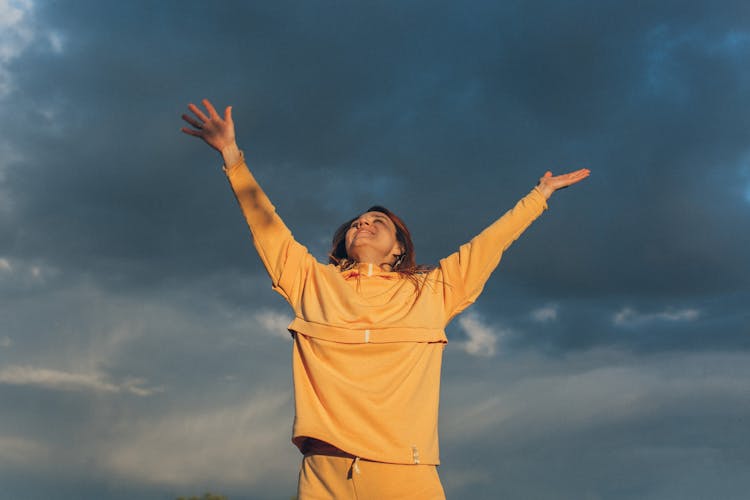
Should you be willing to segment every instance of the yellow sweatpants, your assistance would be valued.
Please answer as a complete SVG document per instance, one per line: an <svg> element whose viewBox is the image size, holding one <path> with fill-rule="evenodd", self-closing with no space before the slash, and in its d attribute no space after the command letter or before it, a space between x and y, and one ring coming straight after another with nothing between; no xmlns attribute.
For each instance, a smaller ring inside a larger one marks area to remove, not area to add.
<svg viewBox="0 0 750 500"><path fill-rule="evenodd" d="M376 462L350 457L319 454L307 454L303 459L299 475L298 492L298 500L427 500L444 500L445 496L435 465L407 465Z"/></svg>

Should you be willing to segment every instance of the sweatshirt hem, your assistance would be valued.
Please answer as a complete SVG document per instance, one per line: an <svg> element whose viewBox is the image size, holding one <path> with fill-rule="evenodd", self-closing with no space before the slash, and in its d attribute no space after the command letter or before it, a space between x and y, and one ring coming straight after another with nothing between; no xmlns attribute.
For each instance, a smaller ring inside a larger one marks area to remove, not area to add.
<svg viewBox="0 0 750 500"><path fill-rule="evenodd" d="M383 454L375 453L361 449L352 448L338 443L336 439L332 437L327 438L317 433L305 433L293 436L292 442L304 455L303 448L306 438L312 438L327 443L339 450L344 454L364 460L376 462L403 465L430 465L439 466L440 462L439 458L423 457L420 459L418 454L415 459L415 450L417 447L412 445L405 447L403 453L393 454Z"/></svg>

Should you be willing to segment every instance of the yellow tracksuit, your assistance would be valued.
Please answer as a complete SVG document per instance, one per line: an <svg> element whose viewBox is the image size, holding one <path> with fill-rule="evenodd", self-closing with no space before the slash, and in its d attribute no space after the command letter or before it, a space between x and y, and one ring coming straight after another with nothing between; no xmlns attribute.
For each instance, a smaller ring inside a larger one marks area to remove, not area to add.
<svg viewBox="0 0 750 500"><path fill-rule="evenodd" d="M444 328L451 319L475 301L506 248L547 208L546 198L535 188L513 208L453 254L441 260L436 268L420 276L420 294L412 281L368 263L362 263L342 273L335 265L318 263L303 245L297 243L243 161L224 169L252 233L255 247L272 280L273 289L282 295L292 307L295 317L288 327L293 336L293 366L295 416L292 441L302 450L308 437L328 443L349 455L367 461L392 464L437 466L439 462L437 423L441 361L446 339Z"/></svg>

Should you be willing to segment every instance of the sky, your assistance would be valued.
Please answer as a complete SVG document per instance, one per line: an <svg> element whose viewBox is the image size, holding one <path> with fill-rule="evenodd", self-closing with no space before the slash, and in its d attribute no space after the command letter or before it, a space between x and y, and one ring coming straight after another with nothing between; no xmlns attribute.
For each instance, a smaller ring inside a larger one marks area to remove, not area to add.
<svg viewBox="0 0 750 500"><path fill-rule="evenodd" d="M435 264L512 207L545 174L590 168L589 179L552 195L548 210L509 248L478 301L449 325L441 388L439 474L449 498L698 500L746 498L750 483L750 264L750 5L745 1L380 1L85 1L0 0L0 500L170 499L213 491L231 499L287 499L294 495L301 455L290 442L293 408L288 306L272 289L214 151L179 131L187 104L209 98L220 108L232 104L239 142L255 175L298 240L322 261L337 225L374 204L385 205L407 221L422 264Z"/></svg>

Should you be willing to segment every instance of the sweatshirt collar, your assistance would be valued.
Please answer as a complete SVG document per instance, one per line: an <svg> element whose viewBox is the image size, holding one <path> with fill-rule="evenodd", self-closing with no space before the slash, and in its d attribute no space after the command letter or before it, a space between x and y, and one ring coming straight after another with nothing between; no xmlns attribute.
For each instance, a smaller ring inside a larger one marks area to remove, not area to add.
<svg viewBox="0 0 750 500"><path fill-rule="evenodd" d="M355 273L365 276L372 276L386 273L391 272L380 267L376 264L363 262L359 262L345 272L354 274Z"/></svg>

